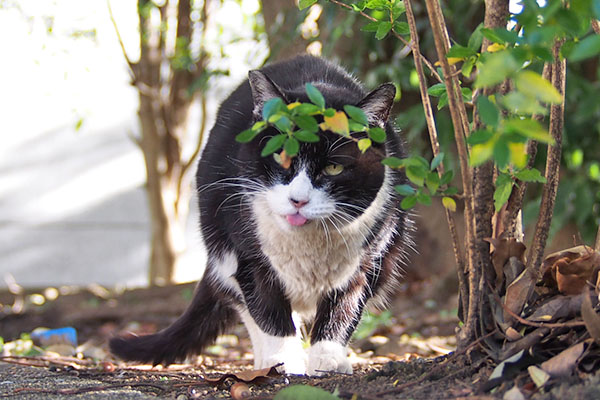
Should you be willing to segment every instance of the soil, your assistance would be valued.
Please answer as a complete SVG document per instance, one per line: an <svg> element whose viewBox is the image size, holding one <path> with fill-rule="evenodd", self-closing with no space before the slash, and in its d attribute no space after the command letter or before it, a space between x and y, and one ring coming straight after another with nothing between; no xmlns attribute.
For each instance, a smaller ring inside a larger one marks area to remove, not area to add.
<svg viewBox="0 0 600 400"><path fill-rule="evenodd" d="M124 329L141 333L155 331L168 325L186 308L193 291L194 284L132 290L119 293L101 287L44 289L17 293L0 292L0 335L7 343L39 327L55 328L72 325L77 331L79 359L46 352L41 356L25 357L1 357L0 362L0 397L15 398L168 398L180 400L198 398L271 399L283 389L299 384L319 387L344 399L451 399L464 398L493 399L497 398L514 399L524 398L541 399L600 399L600 374L579 372L563 379L553 379L540 388L533 383L526 370L521 370L490 385L489 377L495 365L475 343L463 352L453 352L455 344L454 331L458 323L455 298L448 298L442 293L457 293L453 290L446 291L427 282L406 284L391 308L393 317L382 314L364 322L358 336L351 343L354 371L353 375L331 374L317 378L280 375L274 370L261 372L249 377L248 373L252 368L251 346L243 327L239 326L190 363L167 368L143 366L121 363L109 354L106 345L107 339ZM508 391L517 384L521 397ZM295 399L312 399L317 397L296 395Z"/></svg>

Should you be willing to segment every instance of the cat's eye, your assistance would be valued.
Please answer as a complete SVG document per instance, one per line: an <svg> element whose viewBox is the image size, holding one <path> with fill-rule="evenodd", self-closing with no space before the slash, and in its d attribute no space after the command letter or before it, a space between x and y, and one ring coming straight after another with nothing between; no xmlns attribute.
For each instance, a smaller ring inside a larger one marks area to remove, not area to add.
<svg viewBox="0 0 600 400"><path fill-rule="evenodd" d="M325 175L330 176L334 176L338 175L344 170L344 166L343 165L335 164L330 164L325 167L323 171Z"/></svg>

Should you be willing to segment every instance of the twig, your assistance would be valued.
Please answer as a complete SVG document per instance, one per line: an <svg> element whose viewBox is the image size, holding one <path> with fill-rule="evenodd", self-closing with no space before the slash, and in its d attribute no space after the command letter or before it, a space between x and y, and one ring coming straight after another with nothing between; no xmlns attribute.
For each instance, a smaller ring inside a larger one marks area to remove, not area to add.
<svg viewBox="0 0 600 400"><path fill-rule="evenodd" d="M444 79L448 95L450 112L454 128L454 133L459 158L464 196L466 233L469 292L469 303L465 323L458 335L460 344L470 343L475 337L476 327L475 321L479 299L478 285L479 287L479 272L474 262L473 247L475 241L472 176L468 161L466 142L465 137L469 131L468 127L463 118L464 103L462 99L456 78L452 79L454 68L449 65L446 55L449 47L445 25L439 2L435 0L426 0L426 6L433 33L437 54L444 73Z"/></svg>
<svg viewBox="0 0 600 400"><path fill-rule="evenodd" d="M427 89L426 80L421 62L420 43L414 15L411 0L406 0L405 3L407 19L410 31L412 46L413 57L419 81L420 92L425 116L432 150L434 157L440 154L440 146L430 99ZM461 248L454 217L450 210L445 208L446 217L451 237L457 268L463 311L462 315L466 315L468 300L467 284L466 280L464 256ZM444 173L444 163L442 162L438 167L438 173L441 178Z"/></svg>
<svg viewBox="0 0 600 400"><path fill-rule="evenodd" d="M504 213L501 225L509 235L509 237L514 237L513 233L516 229L516 224L519 211L522 209L523 201L527 186L527 182L517 180L506 206L506 212ZM533 168L537 151L538 142L534 140L530 140L527 145L527 153L528 157L527 168ZM545 63L544 66L542 75L544 79L550 81L551 79L552 68L550 63ZM543 115L536 115L532 117L539 122L543 119ZM522 238L517 239L522 240Z"/></svg>
<svg viewBox="0 0 600 400"><path fill-rule="evenodd" d="M127 63L129 68L132 81L135 81L136 77L135 70L135 63L131 61L128 55L126 50L119 30L115 19L112 10L110 3L110 0L106 0L110 19L113 26L120 46L124 57Z"/></svg>
<svg viewBox="0 0 600 400"><path fill-rule="evenodd" d="M554 145L548 145L546 168L545 173L546 183L543 188L542 197L539 215L534 234L532 244L528 253L527 262L527 267L538 275L541 264L551 222L558 184L560 164L562 139L562 134L564 123L564 111L566 76L566 59L561 60L559 54L560 49L564 40L556 40L553 50L555 61L552 67L552 84L558 91L561 95L563 101L559 104L552 104L550 108L550 133L555 142Z"/></svg>
<svg viewBox="0 0 600 400"><path fill-rule="evenodd" d="M432 75L436 78L438 82L443 82L442 78L438 74L434 66L419 52L419 56L423 62L427 65ZM392 34L414 52L416 47L419 45L413 41L409 42L396 32L392 28ZM350 10L355 11L350 5L341 2L337 0L327 0L330 2L339 6ZM357 11L360 15L371 21L378 21L377 19L369 15L363 11Z"/></svg>

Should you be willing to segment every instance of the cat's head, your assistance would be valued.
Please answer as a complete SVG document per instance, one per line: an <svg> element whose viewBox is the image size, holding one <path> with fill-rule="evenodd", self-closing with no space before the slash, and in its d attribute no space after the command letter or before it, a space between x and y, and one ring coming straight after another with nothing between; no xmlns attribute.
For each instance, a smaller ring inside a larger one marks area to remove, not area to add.
<svg viewBox="0 0 600 400"><path fill-rule="evenodd" d="M375 200L386 179L385 167L380 162L386 155L385 144L373 143L373 147L362 154L355 141L328 131L320 131L318 143L302 143L298 155L294 157L289 168L284 168L271 156L262 158L257 169L257 176L266 189L262 194L270 213L280 227L286 230L300 229L305 226L326 221L336 226L342 226L352 222L364 213ZM389 136L393 129L387 124L395 93L394 84L384 84L363 97L347 93L347 89L324 84L314 83L324 96L328 107L340 109L347 103L363 109L371 125L387 128ZM275 96L281 98L287 103L298 101L309 102L303 87L286 91L280 88L260 71L252 71L249 76L254 106L255 119L259 120L264 103ZM269 128L256 141L258 154L268 138L278 133L274 128ZM352 134L353 139L360 139L365 133Z"/></svg>

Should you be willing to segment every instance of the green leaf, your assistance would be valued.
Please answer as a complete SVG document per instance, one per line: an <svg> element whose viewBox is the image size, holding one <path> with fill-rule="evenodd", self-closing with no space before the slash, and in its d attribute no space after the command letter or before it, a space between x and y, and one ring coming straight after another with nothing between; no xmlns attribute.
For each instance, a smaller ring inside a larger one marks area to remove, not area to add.
<svg viewBox="0 0 600 400"><path fill-rule="evenodd" d="M251 128L243 131L237 135L236 134L235 140L240 143L245 143L249 142L255 138L260 132L261 131L254 130Z"/></svg>
<svg viewBox="0 0 600 400"><path fill-rule="evenodd" d="M532 71L525 70L519 72L515 78L515 83L518 90L528 95L539 99L544 102L549 103L558 104L562 102L562 96L550 82L545 79L539 74Z"/></svg>
<svg viewBox="0 0 600 400"><path fill-rule="evenodd" d="M293 385L283 389L277 393L273 399L276 400L339 400L339 397L323 389L317 387L305 385Z"/></svg>
<svg viewBox="0 0 600 400"><path fill-rule="evenodd" d="M507 119L504 123L505 132L516 132L530 139L531 139L546 143L554 144L554 140L544 127L537 121L529 118L523 119L517 118Z"/></svg>
<svg viewBox="0 0 600 400"><path fill-rule="evenodd" d="M271 137L267 142L262 150L261 155L263 157L267 156L277 151L282 147L288 136L285 134L278 134L278 135Z"/></svg>
<svg viewBox="0 0 600 400"><path fill-rule="evenodd" d="M410 34L410 30L409 26L407 22L400 21L396 21L393 25L393 28L396 33L400 35L408 35Z"/></svg>
<svg viewBox="0 0 600 400"><path fill-rule="evenodd" d="M498 212L501 208L508 200L512 191L513 184L512 180L499 183L500 178L496 182L496 188L493 195L494 201L495 211Z"/></svg>
<svg viewBox="0 0 600 400"><path fill-rule="evenodd" d="M360 124L353 120L349 120L348 123L350 132L362 132L366 130L367 126Z"/></svg>
<svg viewBox="0 0 600 400"><path fill-rule="evenodd" d="M382 164L391 168L395 169L404 166L404 164L403 160L397 157L387 157L381 161Z"/></svg>
<svg viewBox="0 0 600 400"><path fill-rule="evenodd" d="M430 195L426 193L419 191L417 194L417 201L422 204L427 206L431 205L432 201L432 199Z"/></svg>
<svg viewBox="0 0 600 400"><path fill-rule="evenodd" d="M480 23L471 35L468 41L467 47L471 49L476 52L481 48L482 43L483 39L483 35L481 31L483 27L483 23Z"/></svg>
<svg viewBox="0 0 600 400"><path fill-rule="evenodd" d="M501 169L505 168L508 164L510 157L510 150L507 141L501 138L501 139L496 141L493 148L493 153L494 159L499 168Z"/></svg>
<svg viewBox="0 0 600 400"><path fill-rule="evenodd" d="M371 139L367 138L363 138L359 140L357 144L359 149L362 153L365 153L367 149L371 147L372 143Z"/></svg>
<svg viewBox="0 0 600 400"><path fill-rule="evenodd" d="M487 130L479 130L475 131L468 136L466 140L468 144L472 146L486 143L491 140L494 135L494 132L486 129Z"/></svg>
<svg viewBox="0 0 600 400"><path fill-rule="evenodd" d="M377 127L373 127L375 128L369 128L368 130L368 134L370 138L374 141L378 143L384 143L386 139L386 132L384 129Z"/></svg>
<svg viewBox="0 0 600 400"><path fill-rule="evenodd" d="M274 121L273 121L278 130L285 133L289 133L292 131L293 125L292 121L286 116L285 115L281 115L281 116Z"/></svg>
<svg viewBox="0 0 600 400"><path fill-rule="evenodd" d="M428 88L428 94L435 97L441 96L444 93L446 93L446 88L445 84L441 83L438 83Z"/></svg>
<svg viewBox="0 0 600 400"><path fill-rule="evenodd" d="M458 194L458 188L454 187L449 187L441 193L444 195L449 196L453 196Z"/></svg>
<svg viewBox="0 0 600 400"><path fill-rule="evenodd" d="M548 110L540 104L538 100L520 92L513 91L502 97L498 101L515 114L526 115L531 115L535 114L546 115Z"/></svg>
<svg viewBox="0 0 600 400"><path fill-rule="evenodd" d="M449 100L448 99L448 94L445 92L441 94L438 102L437 109L440 110L447 105L448 105Z"/></svg>
<svg viewBox="0 0 600 400"><path fill-rule="evenodd" d="M392 23L387 21L385 22L380 22L379 24L375 35L376 39L381 40L387 36L387 35L390 31L392 27Z"/></svg>
<svg viewBox="0 0 600 400"><path fill-rule="evenodd" d="M482 164L491 158L493 154L493 149L494 145L493 140L487 143L474 145L470 150L469 157L469 162L471 166L475 167Z"/></svg>
<svg viewBox="0 0 600 400"><path fill-rule="evenodd" d="M455 173L451 170L447 171L442 175L440 182L441 185L445 185L450 183L452 181L454 174Z"/></svg>
<svg viewBox="0 0 600 400"><path fill-rule="evenodd" d="M413 195L408 196L403 199L400 206L401 206L402 209L407 210L415 206L417 202L417 197L414 193Z"/></svg>
<svg viewBox="0 0 600 400"><path fill-rule="evenodd" d="M368 120L363 110L357 107L350 105L345 105L343 108L347 115L352 119L358 123L364 125L368 125Z"/></svg>
<svg viewBox="0 0 600 400"><path fill-rule="evenodd" d="M600 53L600 35L596 34L593 34L575 44L573 49L569 56L569 61L580 61L591 57L596 55Z"/></svg>
<svg viewBox="0 0 600 400"><path fill-rule="evenodd" d="M462 97L465 102L469 102L473 100L472 99L473 93L471 89L467 87L462 87L464 88L461 88Z"/></svg>
<svg viewBox="0 0 600 400"><path fill-rule="evenodd" d="M299 141L296 138L292 137L288 137L285 142L284 147L284 149L287 155L291 157L295 156L298 152L300 147Z"/></svg>
<svg viewBox="0 0 600 400"><path fill-rule="evenodd" d="M425 182L426 185L432 194L435 194L440 185L440 179L437 173L432 171L428 173Z"/></svg>
<svg viewBox="0 0 600 400"><path fill-rule="evenodd" d="M524 182L531 182L546 183L546 179L545 177L541 175L540 171L536 169L525 169L515 174L515 177L520 180Z"/></svg>
<svg viewBox="0 0 600 400"><path fill-rule="evenodd" d="M503 81L514 74L520 67L512 55L507 51L500 51L495 53L487 54L479 69L479 73L474 84L475 88L481 88L495 85Z"/></svg>
<svg viewBox="0 0 600 400"><path fill-rule="evenodd" d="M303 130L313 133L314 133L318 132L319 128L318 124L315 118L311 116L301 115L299 115L293 118L293 119L296 125Z"/></svg>
<svg viewBox="0 0 600 400"><path fill-rule="evenodd" d="M425 179L427 175L427 171L422 168L412 165L414 166L408 166L406 169L406 174L409 180L415 184L417 186L422 187L424 184Z"/></svg>
<svg viewBox="0 0 600 400"><path fill-rule="evenodd" d="M479 115L480 119L487 125L496 128L498 125L500 117L500 113L498 109L495 104L491 102L487 96L480 95L477 100L477 108Z"/></svg>
<svg viewBox="0 0 600 400"><path fill-rule="evenodd" d="M455 212L456 210L456 203L454 199L450 197L443 197L442 199L442 203L444 207L452 212Z"/></svg>
<svg viewBox="0 0 600 400"><path fill-rule="evenodd" d="M476 55L477 53L476 51L468 47L465 47L458 44L454 44L449 50L447 54L446 53L446 58L456 58L465 59L472 56Z"/></svg>
<svg viewBox="0 0 600 400"><path fill-rule="evenodd" d="M302 10L311 6L317 2L319 0L300 0L298 4L298 8L301 10Z"/></svg>
<svg viewBox="0 0 600 400"><path fill-rule="evenodd" d="M442 152L440 152L437 156L436 155L432 161L431 160L430 169L431 171L435 170L441 163L443 161L445 154Z"/></svg>
<svg viewBox="0 0 600 400"><path fill-rule="evenodd" d="M307 116L319 114L322 110L317 106L313 104L307 103L303 103L293 109L292 112L297 114L299 115L303 115Z"/></svg>
<svg viewBox="0 0 600 400"><path fill-rule="evenodd" d="M330 118L336 116L334 115L338 114L338 111L333 108L328 108L323 111L323 115Z"/></svg>
<svg viewBox="0 0 600 400"><path fill-rule="evenodd" d="M397 193L403 196L408 196L413 195L416 191L413 187L407 184L402 184L404 185L396 185L394 188Z"/></svg>
<svg viewBox="0 0 600 400"><path fill-rule="evenodd" d="M317 106L322 110L325 108L325 100L323 96L318 89L311 84L310 83L306 83L305 88L306 86L306 92L311 102Z"/></svg>
<svg viewBox="0 0 600 400"><path fill-rule="evenodd" d="M473 56L465 60L463 64L461 69L461 73L466 77L470 77L473 68L479 57Z"/></svg>
<svg viewBox="0 0 600 400"><path fill-rule="evenodd" d="M274 115L276 113L284 106L283 102L281 98L276 97L271 99L264 103L262 112L263 120L268 121L270 117Z"/></svg>
<svg viewBox="0 0 600 400"><path fill-rule="evenodd" d="M505 43L514 44L518 41L518 33L513 31L509 31L503 28L498 28L492 29L486 28L482 28L480 33L489 40L494 43L505 44Z"/></svg>
<svg viewBox="0 0 600 400"><path fill-rule="evenodd" d="M377 32L380 21L373 21L368 23L361 28L361 31L368 32Z"/></svg>
<svg viewBox="0 0 600 400"><path fill-rule="evenodd" d="M314 133L303 130L298 130L293 133L293 136L297 139L302 142L306 142L313 143L320 141L319 136Z"/></svg>

